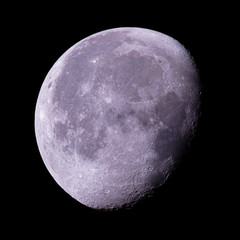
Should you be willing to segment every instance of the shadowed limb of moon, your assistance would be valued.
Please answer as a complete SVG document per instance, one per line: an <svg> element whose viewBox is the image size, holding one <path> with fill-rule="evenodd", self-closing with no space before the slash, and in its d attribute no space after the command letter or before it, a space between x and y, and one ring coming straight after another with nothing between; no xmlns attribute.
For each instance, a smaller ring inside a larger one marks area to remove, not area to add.
<svg viewBox="0 0 240 240"><path fill-rule="evenodd" d="M180 159L182 153L188 145L194 133L196 123L198 119L200 95L199 79L194 62L187 50L177 41L167 35L151 30L139 28L116 28L97 33L84 39L73 46L60 57L46 76L38 97L35 114L35 130L38 146L44 162L51 175L62 188L74 198L83 204L96 209L116 209L133 205L139 200L150 194L164 183L172 172Z"/></svg>

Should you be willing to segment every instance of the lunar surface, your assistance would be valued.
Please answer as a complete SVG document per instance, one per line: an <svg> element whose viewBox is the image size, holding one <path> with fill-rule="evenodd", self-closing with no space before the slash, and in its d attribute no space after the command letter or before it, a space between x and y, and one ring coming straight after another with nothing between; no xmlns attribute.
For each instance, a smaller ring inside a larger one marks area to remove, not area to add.
<svg viewBox="0 0 240 240"><path fill-rule="evenodd" d="M57 183L70 195L82 204L95 209L117 209L132 206L141 199L147 196L164 184L179 162L184 151L188 146L194 134L199 112L200 93L199 76L194 62L188 51L177 41L163 33L141 28L116 28L97 33L86 38L77 43L64 53L56 62L47 75L42 85L37 101L35 113L35 130L38 146L43 160L48 170Z"/></svg>

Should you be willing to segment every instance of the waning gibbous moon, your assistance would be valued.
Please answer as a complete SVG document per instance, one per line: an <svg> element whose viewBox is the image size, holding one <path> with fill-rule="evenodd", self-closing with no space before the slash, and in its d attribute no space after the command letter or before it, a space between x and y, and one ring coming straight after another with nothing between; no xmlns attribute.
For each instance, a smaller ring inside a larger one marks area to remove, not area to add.
<svg viewBox="0 0 240 240"><path fill-rule="evenodd" d="M199 113L200 91L199 76L193 59L185 48L177 41L162 33L147 29L126 27L107 30L92 35L75 44L58 59L47 75L42 85L37 101L35 113L35 132L38 146L43 160L48 170L57 183L70 195L82 204L95 209L117 209L134 205L139 200L147 196L164 184L181 158L182 153L188 146L193 136Z"/></svg>

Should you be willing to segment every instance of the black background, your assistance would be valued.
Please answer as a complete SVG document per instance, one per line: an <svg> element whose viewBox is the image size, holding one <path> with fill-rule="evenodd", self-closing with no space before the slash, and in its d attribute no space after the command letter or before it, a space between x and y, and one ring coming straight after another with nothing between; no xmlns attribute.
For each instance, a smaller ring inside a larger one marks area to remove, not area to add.
<svg viewBox="0 0 240 240"><path fill-rule="evenodd" d="M207 236L210 231L213 235L224 230L228 213L231 213L228 201L229 196L229 187L224 179L224 171L228 171L227 157L223 150L226 145L224 121L230 110L226 105L222 95L223 90L227 96L225 84L226 77L222 71L225 65L223 56L227 50L224 46L226 35L231 35L232 31L229 24L226 20L227 9L223 6L212 6L195 3L191 5L176 6L175 2L166 7L161 3L140 2L135 5L122 2L107 4L93 2L91 6L61 4L55 6L27 5L15 6L16 12L11 12L7 29L12 52L10 61L15 69L8 72L12 79L9 83L14 89L13 96L16 100L11 105L8 119L15 130L13 134L16 145L16 150L10 150L14 162L6 173L12 175L9 188L8 214L6 222L8 226L18 226L17 233L30 234L33 229L35 234L46 234L50 232L54 234L73 234L78 237L85 232L90 236L110 236L115 237L126 236L148 236L153 235L160 238L163 234L179 236ZM39 153L34 134L34 113L37 97L42 83L47 73L58 58L71 46L82 39L90 35L103 30L116 27L140 27L152 29L167 34L181 42L190 52L194 58L200 74L202 85L202 112L197 133L190 150L186 155L182 163L166 184L161 189L156 197L141 204L131 210L108 212L101 212L87 208L72 198L60 188L47 171Z"/></svg>

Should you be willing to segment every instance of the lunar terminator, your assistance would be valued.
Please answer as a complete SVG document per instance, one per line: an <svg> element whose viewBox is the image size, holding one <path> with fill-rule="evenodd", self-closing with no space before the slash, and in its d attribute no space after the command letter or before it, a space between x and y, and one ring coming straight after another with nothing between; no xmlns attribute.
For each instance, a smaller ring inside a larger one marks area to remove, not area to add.
<svg viewBox="0 0 240 240"><path fill-rule="evenodd" d="M43 160L48 170L58 184L70 195L81 203L89 207L97 209L116 209L131 206L160 187L167 179L181 159L182 152L187 148L192 137L198 120L200 96L199 76L194 62L188 51L177 41L167 35L151 30L140 28L129 28L125 27L107 30L92 35L75 44L60 57L48 73L42 85L37 101L35 113L35 130L38 146Z"/></svg>

